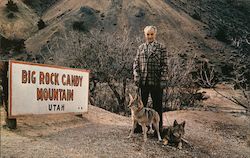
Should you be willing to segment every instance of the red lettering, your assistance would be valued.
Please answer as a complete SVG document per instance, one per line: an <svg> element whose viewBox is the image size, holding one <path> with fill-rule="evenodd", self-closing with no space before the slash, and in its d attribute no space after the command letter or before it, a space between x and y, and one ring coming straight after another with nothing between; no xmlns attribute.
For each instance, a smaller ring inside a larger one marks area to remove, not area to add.
<svg viewBox="0 0 250 158"><path fill-rule="evenodd" d="M70 82L70 75L67 75L67 85L71 85Z"/></svg>
<svg viewBox="0 0 250 158"><path fill-rule="evenodd" d="M67 92L67 101L73 101L74 91L73 89L71 90L68 89Z"/></svg>
<svg viewBox="0 0 250 158"><path fill-rule="evenodd" d="M50 74L47 72L45 75L45 80L46 84L50 84Z"/></svg>
<svg viewBox="0 0 250 158"><path fill-rule="evenodd" d="M36 72L34 71L30 72L32 71L28 70L30 71L22 70L22 83L31 83L35 84L36 82L36 77L35 76Z"/></svg>
<svg viewBox="0 0 250 158"><path fill-rule="evenodd" d="M40 78L39 76L40 81L39 84L44 84L44 73L42 72L40 72Z"/></svg>
<svg viewBox="0 0 250 158"><path fill-rule="evenodd" d="M59 79L59 74L57 72L55 75L55 85L59 85L59 80L58 77Z"/></svg>
<svg viewBox="0 0 250 158"><path fill-rule="evenodd" d="M43 90L44 89L40 88L41 89L37 88L37 98L38 102L39 100L43 101Z"/></svg>
<svg viewBox="0 0 250 158"><path fill-rule="evenodd" d="M64 73L62 76L62 83L65 87L66 83L64 79L66 78L66 76Z"/></svg>
<svg viewBox="0 0 250 158"><path fill-rule="evenodd" d="M51 76L50 80L52 85L54 85L55 84L53 79L55 79L55 73L52 73Z"/></svg>
<svg viewBox="0 0 250 158"><path fill-rule="evenodd" d="M36 72L34 71L32 71L31 80L34 85L36 82L36 77L35 76Z"/></svg>
<svg viewBox="0 0 250 158"><path fill-rule="evenodd" d="M49 97L49 92L45 87L43 94L44 100L47 101Z"/></svg>
<svg viewBox="0 0 250 158"><path fill-rule="evenodd" d="M26 70L22 70L22 83L27 83L27 71Z"/></svg>

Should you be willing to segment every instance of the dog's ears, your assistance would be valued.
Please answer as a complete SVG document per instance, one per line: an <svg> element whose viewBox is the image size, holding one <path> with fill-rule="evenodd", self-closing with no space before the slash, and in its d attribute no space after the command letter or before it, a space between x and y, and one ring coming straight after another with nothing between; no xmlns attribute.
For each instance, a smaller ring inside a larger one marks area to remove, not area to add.
<svg viewBox="0 0 250 158"><path fill-rule="evenodd" d="M134 101L138 99L138 95L136 94L134 98Z"/></svg>
<svg viewBox="0 0 250 158"><path fill-rule="evenodd" d="M144 107L141 97L138 97L139 102L139 106L142 107Z"/></svg>
<svg viewBox="0 0 250 158"><path fill-rule="evenodd" d="M128 107L130 107L134 100L131 94L129 92L129 98L130 98L129 102Z"/></svg>
<svg viewBox="0 0 250 158"><path fill-rule="evenodd" d="M181 124L183 127L184 129L185 125L185 121L184 120Z"/></svg>
<svg viewBox="0 0 250 158"><path fill-rule="evenodd" d="M129 94L130 101L134 100L133 99L132 95L129 93Z"/></svg>
<svg viewBox="0 0 250 158"><path fill-rule="evenodd" d="M174 127L178 125L177 121L175 119L174 122L173 127L174 125Z"/></svg>
<svg viewBox="0 0 250 158"><path fill-rule="evenodd" d="M136 94L134 98L133 97L129 92L129 95L130 101L134 101L138 99L138 95Z"/></svg>
<svg viewBox="0 0 250 158"><path fill-rule="evenodd" d="M184 121L180 124L184 129L185 125L185 121ZM175 119L174 122L174 126L173 124L174 127L178 125L178 123Z"/></svg>

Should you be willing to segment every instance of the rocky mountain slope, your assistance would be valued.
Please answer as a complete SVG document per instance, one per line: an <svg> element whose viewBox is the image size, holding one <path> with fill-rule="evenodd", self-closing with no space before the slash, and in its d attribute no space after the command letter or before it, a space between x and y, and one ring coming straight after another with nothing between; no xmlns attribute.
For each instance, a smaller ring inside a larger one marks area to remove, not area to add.
<svg viewBox="0 0 250 158"><path fill-rule="evenodd" d="M162 0L136 0L132 1L124 0L108 0L104 1L98 0L60 0L46 1L36 0L32 1L26 0L16 2L20 10L16 15L16 18L12 19L6 18L7 14L5 7L6 1L1 1L0 6L1 18L0 16L1 23L0 32L2 36L12 38L17 37L25 39L26 48L28 52L32 52L31 55L44 53L47 59L49 59L47 45L53 46L57 44L52 39L59 36L63 37L64 33L72 30L77 31L87 32L92 30L96 30L102 32L118 32L122 33L125 29L130 31L130 38L138 37L143 38L143 28L147 25L154 25L158 27L158 40L166 45L169 51L177 53L181 55L196 56L209 59L214 64L218 67L220 73L222 67L227 67L226 63L230 56L239 57L238 52L229 44L232 43L232 35L225 31L235 29L234 35L237 40L240 37L245 37L249 30L249 18L248 3L237 3L234 1L223 0L217 1L210 0L199 2L194 0L190 1L182 0L172 0L168 1ZM38 31L36 24L40 17L43 19L48 27ZM28 58L21 57L22 61ZM2 58L9 58L9 55Z"/></svg>

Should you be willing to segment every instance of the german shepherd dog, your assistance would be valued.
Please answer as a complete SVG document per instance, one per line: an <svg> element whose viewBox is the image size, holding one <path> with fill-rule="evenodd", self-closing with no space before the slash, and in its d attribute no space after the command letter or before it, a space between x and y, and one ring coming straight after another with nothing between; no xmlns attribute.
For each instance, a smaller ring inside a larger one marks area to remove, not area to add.
<svg viewBox="0 0 250 158"><path fill-rule="evenodd" d="M150 128L149 133L153 133L152 125L153 123L154 129L155 129L157 133L158 139L160 141L162 140L160 134L159 130L159 126L160 118L158 113L154 110L150 108L145 108L143 105L141 98L138 96L137 95L133 98L131 94L129 94L130 100L128 107L131 109L132 124L132 128L130 133L128 137L129 139L134 134L134 130L136 127L136 125L137 123L142 126L144 142L148 141L147 140L147 130L148 130L147 126L151 127Z"/></svg>
<svg viewBox="0 0 250 158"><path fill-rule="evenodd" d="M163 140L163 144L166 145L167 145L167 144L176 146L178 149L182 149L182 138L185 133L184 126L185 128L185 121L184 121L181 123L179 125L175 119L173 126L163 128L162 132Z"/></svg>

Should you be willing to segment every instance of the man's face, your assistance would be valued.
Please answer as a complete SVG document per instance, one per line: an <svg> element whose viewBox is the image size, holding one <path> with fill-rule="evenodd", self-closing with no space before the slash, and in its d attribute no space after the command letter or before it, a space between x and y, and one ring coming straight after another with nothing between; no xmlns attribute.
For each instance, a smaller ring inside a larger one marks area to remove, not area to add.
<svg viewBox="0 0 250 158"><path fill-rule="evenodd" d="M150 43L154 41L155 41L156 37L156 33L155 33L154 29L152 29L148 30L145 34L145 37L146 41Z"/></svg>

